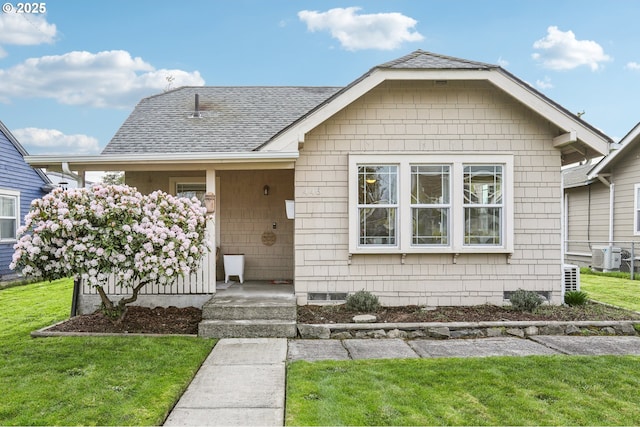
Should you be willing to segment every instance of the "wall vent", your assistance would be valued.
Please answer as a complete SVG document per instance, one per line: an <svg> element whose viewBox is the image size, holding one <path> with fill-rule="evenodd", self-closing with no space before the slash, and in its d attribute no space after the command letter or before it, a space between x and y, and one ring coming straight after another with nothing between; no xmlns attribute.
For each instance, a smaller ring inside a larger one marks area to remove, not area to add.
<svg viewBox="0 0 640 427"><path fill-rule="evenodd" d="M311 292L307 294L308 301L319 302L336 302L341 301L339 302L346 301L348 293L322 292Z"/></svg>

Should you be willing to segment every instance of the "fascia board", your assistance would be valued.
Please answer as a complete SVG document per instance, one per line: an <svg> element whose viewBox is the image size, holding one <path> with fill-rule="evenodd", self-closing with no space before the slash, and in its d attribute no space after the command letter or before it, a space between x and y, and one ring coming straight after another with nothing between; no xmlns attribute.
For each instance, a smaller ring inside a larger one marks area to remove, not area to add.
<svg viewBox="0 0 640 427"><path fill-rule="evenodd" d="M519 82L500 72L492 72L489 79L491 83L498 87L568 133L575 132L577 139L583 142L597 152L603 155L607 154L609 150L609 141L561 110L557 107L532 91L526 88Z"/></svg>

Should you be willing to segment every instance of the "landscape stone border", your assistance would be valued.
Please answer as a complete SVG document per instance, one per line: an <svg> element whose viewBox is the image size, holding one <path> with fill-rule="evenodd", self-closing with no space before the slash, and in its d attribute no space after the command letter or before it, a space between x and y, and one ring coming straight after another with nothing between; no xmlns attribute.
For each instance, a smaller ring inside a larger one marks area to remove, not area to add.
<svg viewBox="0 0 640 427"><path fill-rule="evenodd" d="M124 337L122 336L134 337L198 337L194 334L161 334L139 333L108 333L86 332L73 332L51 331L50 329L69 320L67 319L32 332L30 334L32 338L63 337Z"/></svg>
<svg viewBox="0 0 640 427"><path fill-rule="evenodd" d="M370 323L324 324L298 324L298 337L305 339L356 339L369 338L376 339L389 338L412 339L420 338L425 339L448 339L511 336L523 338L540 335L615 335L638 336L640 329L640 320L631 321L499 321L487 322L460 322L444 323L440 322L424 323Z"/></svg>

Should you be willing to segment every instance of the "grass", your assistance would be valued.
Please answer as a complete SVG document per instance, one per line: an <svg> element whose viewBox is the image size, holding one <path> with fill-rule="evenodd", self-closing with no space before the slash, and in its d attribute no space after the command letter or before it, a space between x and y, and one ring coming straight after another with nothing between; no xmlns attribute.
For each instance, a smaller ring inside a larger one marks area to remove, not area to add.
<svg viewBox="0 0 640 427"><path fill-rule="evenodd" d="M186 337L75 337L31 339L30 332L67 318L69 314L72 288L72 280L67 279L50 282L43 282L0 290L0 389L3 393L0 408L0 425L160 425L214 345L215 341Z"/></svg>
<svg viewBox="0 0 640 427"><path fill-rule="evenodd" d="M640 425L640 413L637 409L640 404L640 357L630 356L583 357L579 356L532 356L459 359L425 359L295 362L288 366L287 383L286 425Z"/></svg>
<svg viewBox="0 0 640 427"><path fill-rule="evenodd" d="M582 290L588 293L590 299L617 306L627 309L640 312L640 281L635 280L631 281L628 273L613 273L597 274L593 273L587 268L581 269L580 284Z"/></svg>

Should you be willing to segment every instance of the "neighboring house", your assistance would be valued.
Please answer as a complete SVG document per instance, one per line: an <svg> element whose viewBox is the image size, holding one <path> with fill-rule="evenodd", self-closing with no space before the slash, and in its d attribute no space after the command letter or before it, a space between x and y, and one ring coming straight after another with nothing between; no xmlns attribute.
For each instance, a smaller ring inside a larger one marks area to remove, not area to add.
<svg viewBox="0 0 640 427"><path fill-rule="evenodd" d="M600 260L596 259L597 265L593 265L594 247L596 253L609 246L621 248L622 252L620 268L628 270L630 266L631 242L634 242L634 263L637 270L640 266L640 122L620 141L619 148L608 155L595 165L588 164L568 169L564 172L566 231L566 258L568 262L584 266L591 266L601 269L607 269L600 265ZM617 269L618 265L614 259L613 269Z"/></svg>
<svg viewBox="0 0 640 427"><path fill-rule="evenodd" d="M73 175L62 172L50 171L46 171L46 175L53 185L62 187L70 189L74 188L78 188L77 177ZM85 187L90 188L93 183L85 180Z"/></svg>
<svg viewBox="0 0 640 427"><path fill-rule="evenodd" d="M28 154L2 122L0 122L0 279L12 277L17 273L9 269L14 251L13 246L16 242L17 229L23 224L23 220L28 211L32 200L42 197L52 188L49 180L43 172L28 165L23 158Z"/></svg>
<svg viewBox="0 0 640 427"><path fill-rule="evenodd" d="M298 304L332 301L363 288L373 293L386 305L447 305L502 304L509 293L521 288L543 293L553 303L562 303L563 282L561 166L607 154L611 139L498 66L418 51L375 67L345 88L273 87L184 87L141 100L100 156L67 157L37 155L28 159L34 167L61 168L63 162L81 175L87 170L124 170L127 183L146 193L158 189L181 195L216 194L217 207L209 222L209 233L222 254L245 254L244 280L293 280ZM196 290L182 282L170 289L152 289L152 293L190 294L182 300L202 304L192 295L215 292L212 255ZM295 200L295 220L286 218L285 200Z"/></svg>

